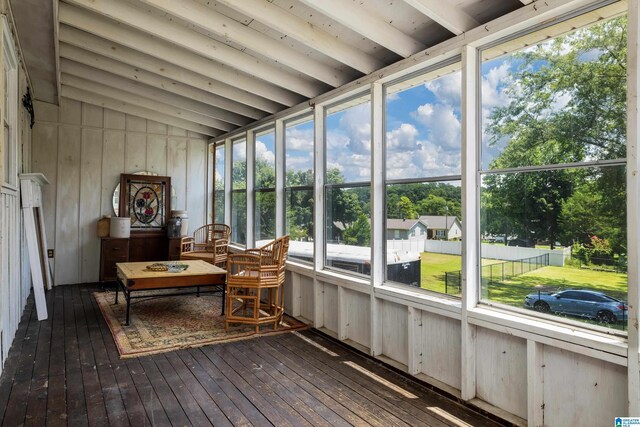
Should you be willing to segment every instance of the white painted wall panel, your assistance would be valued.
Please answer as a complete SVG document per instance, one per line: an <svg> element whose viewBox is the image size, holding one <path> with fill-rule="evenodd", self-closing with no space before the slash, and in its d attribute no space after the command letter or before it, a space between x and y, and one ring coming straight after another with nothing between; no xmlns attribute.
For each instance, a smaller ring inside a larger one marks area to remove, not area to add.
<svg viewBox="0 0 640 427"><path fill-rule="evenodd" d="M65 268L56 268L55 275L55 283L77 283L81 282L80 265L79 217L80 195L80 160L82 132L79 126L60 125L59 129L58 162L56 213L55 243L56 255L55 260L56 264ZM80 111L79 104L76 111Z"/></svg>
<svg viewBox="0 0 640 427"><path fill-rule="evenodd" d="M422 373L453 387L460 390L461 386L461 330L460 321L428 312L422 311L422 326L420 329L422 334L421 359Z"/></svg>
<svg viewBox="0 0 640 427"><path fill-rule="evenodd" d="M101 201L101 193L103 133L102 129L82 129L82 136L80 182L80 205L79 214L80 236L81 270L81 279L82 283L96 282L99 278L99 258L94 255L100 251L100 242L97 238L97 232L96 221L99 216Z"/></svg>
<svg viewBox="0 0 640 427"><path fill-rule="evenodd" d="M118 213L113 211L113 193L116 186L120 180L120 175L125 169L125 132L118 130L110 130L104 129L104 139L102 163L102 184L101 207L100 216L105 215L113 216Z"/></svg>
<svg viewBox="0 0 640 427"><path fill-rule="evenodd" d="M527 419L527 359L526 340L478 327L476 347L477 396L483 400L522 418Z"/></svg>
<svg viewBox="0 0 640 427"><path fill-rule="evenodd" d="M123 113L107 109L104 109L104 127L107 129L121 130L125 130L125 114Z"/></svg>
<svg viewBox="0 0 640 427"><path fill-rule="evenodd" d="M82 125L85 126L103 128L104 115L103 108L89 104L82 103Z"/></svg>
<svg viewBox="0 0 640 427"><path fill-rule="evenodd" d="M207 177L206 170L207 148L205 140L188 139L188 146L187 173L187 194L193 194L194 196L187 199L187 209L189 217L189 233L191 234L197 228L202 225L207 223L205 182Z"/></svg>
<svg viewBox="0 0 640 427"><path fill-rule="evenodd" d="M44 219L47 242L47 248L55 248L55 230L57 187L57 178L58 134L58 129L57 125L43 122L36 122L33 129L33 134L34 148L32 156L32 170L43 173L51 184L44 187L42 197ZM51 105L37 102L34 107L37 115L41 110L40 105ZM54 118L57 120L57 113ZM57 106L54 110L57 112ZM50 113L52 109L48 109Z"/></svg>
<svg viewBox="0 0 640 427"><path fill-rule="evenodd" d="M147 124L146 120L64 99L60 108L38 102L35 109L45 111L42 116L36 114L37 122L34 134L33 172L43 172L53 184L44 188L44 214L49 240L48 247L56 249L56 285L98 281L99 240L96 234L96 221L103 215L113 215L112 200L113 191L120 179L120 174L147 170L171 177L176 190L178 209L193 209L189 213L192 230L205 223L206 214L206 140L187 136L187 131L173 129L173 133L181 136L168 137L169 127L160 123ZM58 112L64 123L58 121Z"/></svg>
<svg viewBox="0 0 640 427"><path fill-rule="evenodd" d="M323 303L324 308L323 313L323 323L325 328L333 332L338 333L338 286L332 284L324 283Z"/></svg>
<svg viewBox="0 0 640 427"><path fill-rule="evenodd" d="M147 158L146 160L147 170L162 176L166 176L167 170L167 137L162 135L155 135L149 134L147 137Z"/></svg>
<svg viewBox="0 0 640 427"><path fill-rule="evenodd" d="M129 173L133 173L147 170L146 162L147 154L146 134L140 133L126 132L125 159L125 170Z"/></svg>
<svg viewBox="0 0 640 427"><path fill-rule="evenodd" d="M382 353L386 356L405 365L408 363L408 310L406 306L387 301L383 301L381 305L380 316L381 314L382 342Z"/></svg>
<svg viewBox="0 0 640 427"><path fill-rule="evenodd" d="M79 125L81 124L82 116L82 110L81 103L77 101L65 98L62 98L60 104L59 119L60 123L66 124Z"/></svg>
<svg viewBox="0 0 640 427"><path fill-rule="evenodd" d="M627 371L625 367L612 364L586 356L551 347L545 345L544 350L543 386L544 416L545 424L551 426L561 425L572 426L585 425L600 426L613 425L614 417L627 416Z"/></svg>
<svg viewBox="0 0 640 427"><path fill-rule="evenodd" d="M368 348L370 347L371 338L370 315L371 317L370 302L370 295L354 291L346 291L345 295L347 299L346 303L347 325L347 338L348 338Z"/></svg>
<svg viewBox="0 0 640 427"><path fill-rule="evenodd" d="M186 197L185 196L187 189L186 171L187 169L187 142L185 139L169 138L167 150L167 173L171 178L171 182L172 186L175 190L175 197L172 198L171 203L172 209L184 210L187 209ZM191 220L190 225L191 228Z"/></svg>
<svg viewBox="0 0 640 427"><path fill-rule="evenodd" d="M314 315L314 283L313 279L305 276L300 276L300 287L301 309L301 316L307 319L312 320Z"/></svg>

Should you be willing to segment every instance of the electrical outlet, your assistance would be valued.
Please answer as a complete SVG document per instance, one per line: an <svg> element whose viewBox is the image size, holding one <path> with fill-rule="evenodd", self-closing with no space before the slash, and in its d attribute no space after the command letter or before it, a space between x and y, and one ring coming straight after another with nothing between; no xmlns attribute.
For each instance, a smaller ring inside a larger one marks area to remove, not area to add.
<svg viewBox="0 0 640 427"><path fill-rule="evenodd" d="M47 252L48 258L54 258L54 249L48 249Z"/></svg>

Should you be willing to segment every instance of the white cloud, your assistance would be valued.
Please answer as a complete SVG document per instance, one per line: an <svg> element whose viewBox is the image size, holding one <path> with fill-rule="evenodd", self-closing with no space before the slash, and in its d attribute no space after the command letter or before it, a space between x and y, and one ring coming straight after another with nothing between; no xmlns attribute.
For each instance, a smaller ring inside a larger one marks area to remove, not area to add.
<svg viewBox="0 0 640 427"><path fill-rule="evenodd" d="M439 146L455 148L459 149L461 146L461 122L450 105L442 104L424 104L419 107L415 113L415 117L429 129L429 139L435 144Z"/></svg>
<svg viewBox="0 0 640 427"><path fill-rule="evenodd" d="M274 152L269 150L265 144L261 140L256 140L255 149L255 155L257 160L262 160L271 165L275 165L275 156Z"/></svg>
<svg viewBox="0 0 640 427"><path fill-rule="evenodd" d="M445 104L451 105L454 109L459 110L461 103L461 90L462 92L461 75L459 71L425 83L425 87L434 94L439 101Z"/></svg>
<svg viewBox="0 0 640 427"><path fill-rule="evenodd" d="M416 142L416 138L418 135L418 130L412 124L402 123L399 127L391 131L386 133L386 145L387 151L391 151L402 150L402 151L413 150L417 148Z"/></svg>
<svg viewBox="0 0 640 427"><path fill-rule="evenodd" d="M360 154L371 153L371 104L367 102L346 110L340 120L340 129L344 130L349 140L347 144L350 151Z"/></svg>
<svg viewBox="0 0 640 427"><path fill-rule="evenodd" d="M510 71L511 65L506 61L496 67L491 68L487 74L482 76L482 104L484 109L490 109L507 105L509 98L506 92L506 88L511 81L511 76Z"/></svg>
<svg viewBox="0 0 640 427"><path fill-rule="evenodd" d="M314 147L314 129L300 129L296 127L286 129L286 146L289 151L294 150L298 150L313 151Z"/></svg>

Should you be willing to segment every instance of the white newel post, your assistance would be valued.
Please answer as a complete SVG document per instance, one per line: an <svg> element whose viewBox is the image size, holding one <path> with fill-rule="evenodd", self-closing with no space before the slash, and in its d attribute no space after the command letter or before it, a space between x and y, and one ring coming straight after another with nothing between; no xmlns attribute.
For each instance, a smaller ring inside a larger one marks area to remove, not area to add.
<svg viewBox="0 0 640 427"><path fill-rule="evenodd" d="M41 186L50 183L43 174L39 173L19 174L21 192L23 217L33 286L37 312L38 320L45 320L48 316L45 297L45 289L51 288L52 280L47 260L46 247L46 237L42 212L42 195Z"/></svg>

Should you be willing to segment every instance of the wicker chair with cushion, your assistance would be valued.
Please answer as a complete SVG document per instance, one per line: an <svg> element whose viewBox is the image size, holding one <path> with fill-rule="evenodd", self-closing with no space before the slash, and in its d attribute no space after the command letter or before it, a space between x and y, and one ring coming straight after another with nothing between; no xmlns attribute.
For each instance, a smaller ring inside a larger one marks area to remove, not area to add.
<svg viewBox="0 0 640 427"><path fill-rule="evenodd" d="M258 333L261 325L273 323L275 330L282 319L284 312L284 297L283 288L285 276L285 266L289 244L289 236L283 236L260 248L247 250L243 253L229 255L227 266L227 278L226 299L227 313L225 321L225 327L228 331L229 323L242 323L254 325Z"/></svg>
<svg viewBox="0 0 640 427"><path fill-rule="evenodd" d="M193 237L186 237L181 239L181 249L180 260L203 260L222 268L226 267L228 252L228 247L230 232L230 227L225 224L208 224L195 230Z"/></svg>

